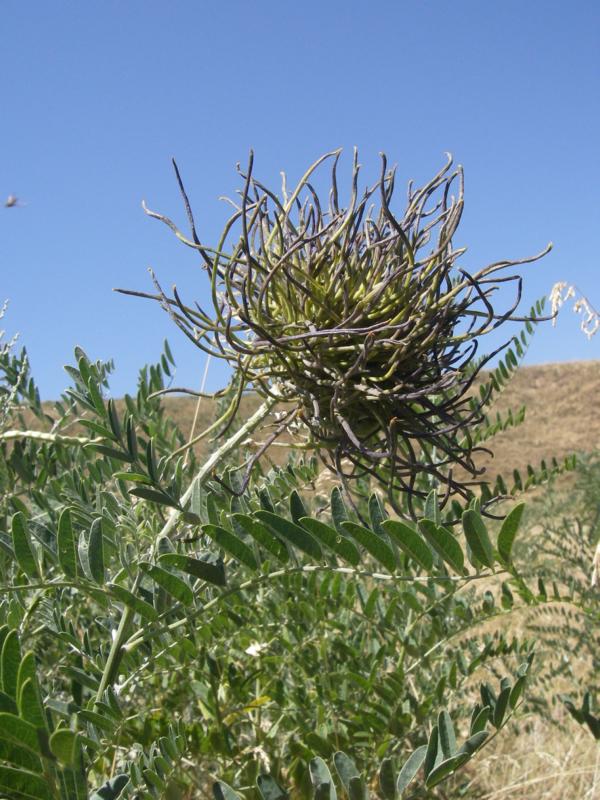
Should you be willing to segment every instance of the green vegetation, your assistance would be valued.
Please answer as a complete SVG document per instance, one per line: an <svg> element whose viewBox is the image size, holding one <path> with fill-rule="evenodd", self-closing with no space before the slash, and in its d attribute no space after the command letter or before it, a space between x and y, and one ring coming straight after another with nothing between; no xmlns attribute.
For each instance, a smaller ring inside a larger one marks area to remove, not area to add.
<svg viewBox="0 0 600 800"><path fill-rule="evenodd" d="M164 407L175 366L167 344L159 363L140 370L137 393L118 405L109 395L111 365L92 361L79 347L67 371L72 385L52 407L42 404L25 355L1 348L0 519L0 797L55 800L126 798L282 800L286 797L353 800L468 796L481 752L499 737L515 737L535 713L551 723L553 701L561 702L597 736L599 723L593 709L597 601L589 586L589 550L597 536L597 466L579 465L581 518L535 503L526 521L520 494L577 467L572 457L485 482L470 459L477 448L524 418L519 411L492 416L492 404L508 387L543 309L541 303L529 311L523 332L509 341L498 367L484 374L462 326L470 314L481 334L511 316L491 308L490 267L475 276L453 276L457 254L444 227L460 210L449 201L444 171L408 201L417 216L409 225L389 217L393 178L384 165L381 182L383 216L361 222L370 194L328 218L300 202L294 224L290 214L302 190L319 203L307 179L266 219L259 216L272 195L245 175L245 198L235 219L242 227L241 244L224 260L224 240L213 252L201 245L192 222L191 244L208 262L215 287L215 322L202 310L192 326L180 297L157 296L182 328L212 354L253 341L252 358L240 352L231 386L219 395L210 451L200 460ZM294 333L274 327L285 317L292 329L309 306L297 298L344 269L346 247L354 283L340 304L361 304L360 275L375 269L405 281L405 297L395 296L389 283L335 330L326 326L301 339L322 375L317 381L302 373ZM388 361L383 401L371 402L381 360L388 359L393 311L410 323L417 290L423 304L413 321L420 361ZM434 189L441 190L441 244L419 261L424 219ZM363 311L382 337L367 354L354 327L364 328ZM275 467L267 448L283 433L290 448L286 462ZM250 387L263 401L245 421L236 413ZM309 282L301 283L300 241L317 261ZM289 264L280 283L265 266L268 260ZM564 654L567 635L576 649L578 666ZM427 339L424 320L444 337ZM256 240L249 237L246 215L255 222ZM332 348L322 347L319 331L326 331ZM270 348L247 335L261 331ZM376 321L381 302L387 323Z"/></svg>

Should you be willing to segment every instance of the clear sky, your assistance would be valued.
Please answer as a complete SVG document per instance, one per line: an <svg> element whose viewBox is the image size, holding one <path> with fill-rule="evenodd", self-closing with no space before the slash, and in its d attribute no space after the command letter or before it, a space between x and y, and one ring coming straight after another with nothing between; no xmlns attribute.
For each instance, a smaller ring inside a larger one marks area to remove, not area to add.
<svg viewBox="0 0 600 800"><path fill-rule="evenodd" d="M213 244L229 211L217 198L239 187L234 165L255 148L255 174L275 186L283 168L293 181L321 153L343 145L348 167L352 146L358 145L366 177L377 177L379 150L399 165L400 180L430 178L451 150L466 172L466 211L455 244L470 247L463 265L472 269L503 257L516 258L537 252L551 239L556 247L543 262L524 268L527 301L548 293L555 280L572 280L600 306L600 257L594 243L599 229L600 3L596 0L389 0L385 2L346 0L254 0L85 1L1 0L0 5L0 199L17 194L26 206L0 209L0 296L11 299L4 327L21 333L44 397L55 397L69 383L62 369L78 343L94 358L115 358L118 367L113 386L117 395L134 388L137 367L158 357L167 335L179 366L178 383L199 386L205 357L184 339L155 304L113 294L113 286L150 289L147 267L152 266L166 287L177 282L185 296L206 297L206 280L195 254L177 242L165 227L143 215L140 200L184 223L184 216L170 164L173 154L178 159L205 243ZM571 311L565 311L556 329L539 330L527 362L600 358L600 335L588 343ZM211 365L209 385L216 389L226 377L223 371Z"/></svg>

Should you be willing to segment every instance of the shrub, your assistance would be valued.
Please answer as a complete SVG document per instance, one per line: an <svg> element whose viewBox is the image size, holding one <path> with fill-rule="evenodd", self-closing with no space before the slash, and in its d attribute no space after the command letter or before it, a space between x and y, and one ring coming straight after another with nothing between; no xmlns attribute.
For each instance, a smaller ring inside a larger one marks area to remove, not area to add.
<svg viewBox="0 0 600 800"><path fill-rule="evenodd" d="M199 346L236 363L230 388L220 394L213 449L200 462L161 402L175 368L168 345L159 363L140 371L137 394L118 402L108 396L112 365L94 362L78 347L68 373L73 384L52 408L41 403L24 354L0 353L7 413L0 440L2 604L0 790L14 798L206 797L275 800L286 796L332 798L427 796L443 780L461 781L461 769L519 714L533 661L533 641L489 631L490 624L548 599L521 574L513 549L524 506L516 504L494 530L493 505L573 464L533 467L527 475L473 483L472 452L523 415L490 418L488 407L515 371L543 305L531 309L522 334L509 341L503 360L468 393L483 363L462 347L510 316L491 308L489 276L507 261L474 275L457 272L450 240L463 200L449 201L449 165L423 189L410 193L408 212L398 221L389 211L394 179L383 163L380 216L367 213L370 189L360 201L355 189L349 212L338 209L335 167L330 217L323 215L307 174L296 191L282 200L253 180L249 168L237 218L242 237L224 261L225 238L213 251L201 244L192 224L191 246L200 251L214 284L215 320L161 291L155 295ZM441 205L433 206L441 232L432 254L418 255L427 244L426 200L440 189ZM395 358L395 312L405 318L413 353ZM291 438L286 463L270 467L265 451L284 432ZM252 386L263 401L247 420L236 418L242 396ZM330 472L325 503L314 490L324 479L323 468ZM307 191L313 205L301 204L300 192Z"/></svg>

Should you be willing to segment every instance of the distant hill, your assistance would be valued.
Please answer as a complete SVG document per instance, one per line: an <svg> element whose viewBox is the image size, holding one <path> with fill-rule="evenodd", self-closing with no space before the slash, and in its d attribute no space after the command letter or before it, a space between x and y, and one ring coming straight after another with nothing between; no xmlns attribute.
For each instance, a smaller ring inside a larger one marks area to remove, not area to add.
<svg viewBox="0 0 600 800"><path fill-rule="evenodd" d="M498 434L493 440L494 459L485 459L481 462L493 473L517 467L522 470L529 463L536 465L542 459L554 456L559 460L572 453L589 452L600 448L600 361L584 361L524 367L518 370L505 394L498 399L497 410L503 411L509 406L516 410L522 405L526 406L525 420L522 425Z"/></svg>

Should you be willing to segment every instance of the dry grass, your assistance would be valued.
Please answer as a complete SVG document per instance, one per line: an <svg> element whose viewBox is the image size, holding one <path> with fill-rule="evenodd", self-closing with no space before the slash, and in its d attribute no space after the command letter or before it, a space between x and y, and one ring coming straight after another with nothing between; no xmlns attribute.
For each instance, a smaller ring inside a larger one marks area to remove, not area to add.
<svg viewBox="0 0 600 800"><path fill-rule="evenodd" d="M578 694L579 688L567 674L554 679L548 701L555 700L551 711L552 721L526 712L485 747L466 772L472 776L466 794L459 795L476 800L593 800L600 800L600 747L587 728L577 724L557 699L560 694ZM528 622L540 623L544 618L528 607L523 607L517 613L502 620L489 620L477 628L480 634L502 631L509 637L529 638ZM585 653L577 653L574 638L565 629L564 646L570 653L571 667L582 687L587 686L593 667ZM489 678L483 666L472 676L473 686ZM529 696L534 697L545 691L542 684L534 680L529 689ZM450 791L447 800L460 796ZM493 582L485 586L496 593ZM539 652L536 661L545 658ZM548 617L549 623L556 620L552 617ZM577 626L576 620L570 624Z"/></svg>
<svg viewBox="0 0 600 800"><path fill-rule="evenodd" d="M494 458L485 457L480 462L493 474L509 472L516 468L522 470L530 463L535 466L544 458L555 456L559 460L574 452L588 452L600 448L600 418L597 413L600 390L600 361L585 361L524 367L518 370L506 392L498 400L495 410L504 411L509 407L516 411L522 405L526 406L525 420L522 425L499 434L493 440Z"/></svg>
<svg viewBox="0 0 600 800"><path fill-rule="evenodd" d="M483 800L598 800L600 796L600 749L591 734L568 719L564 719L565 728L551 727L538 718L531 718L527 730L515 731L506 731L495 739L476 761L473 778L466 796Z"/></svg>

